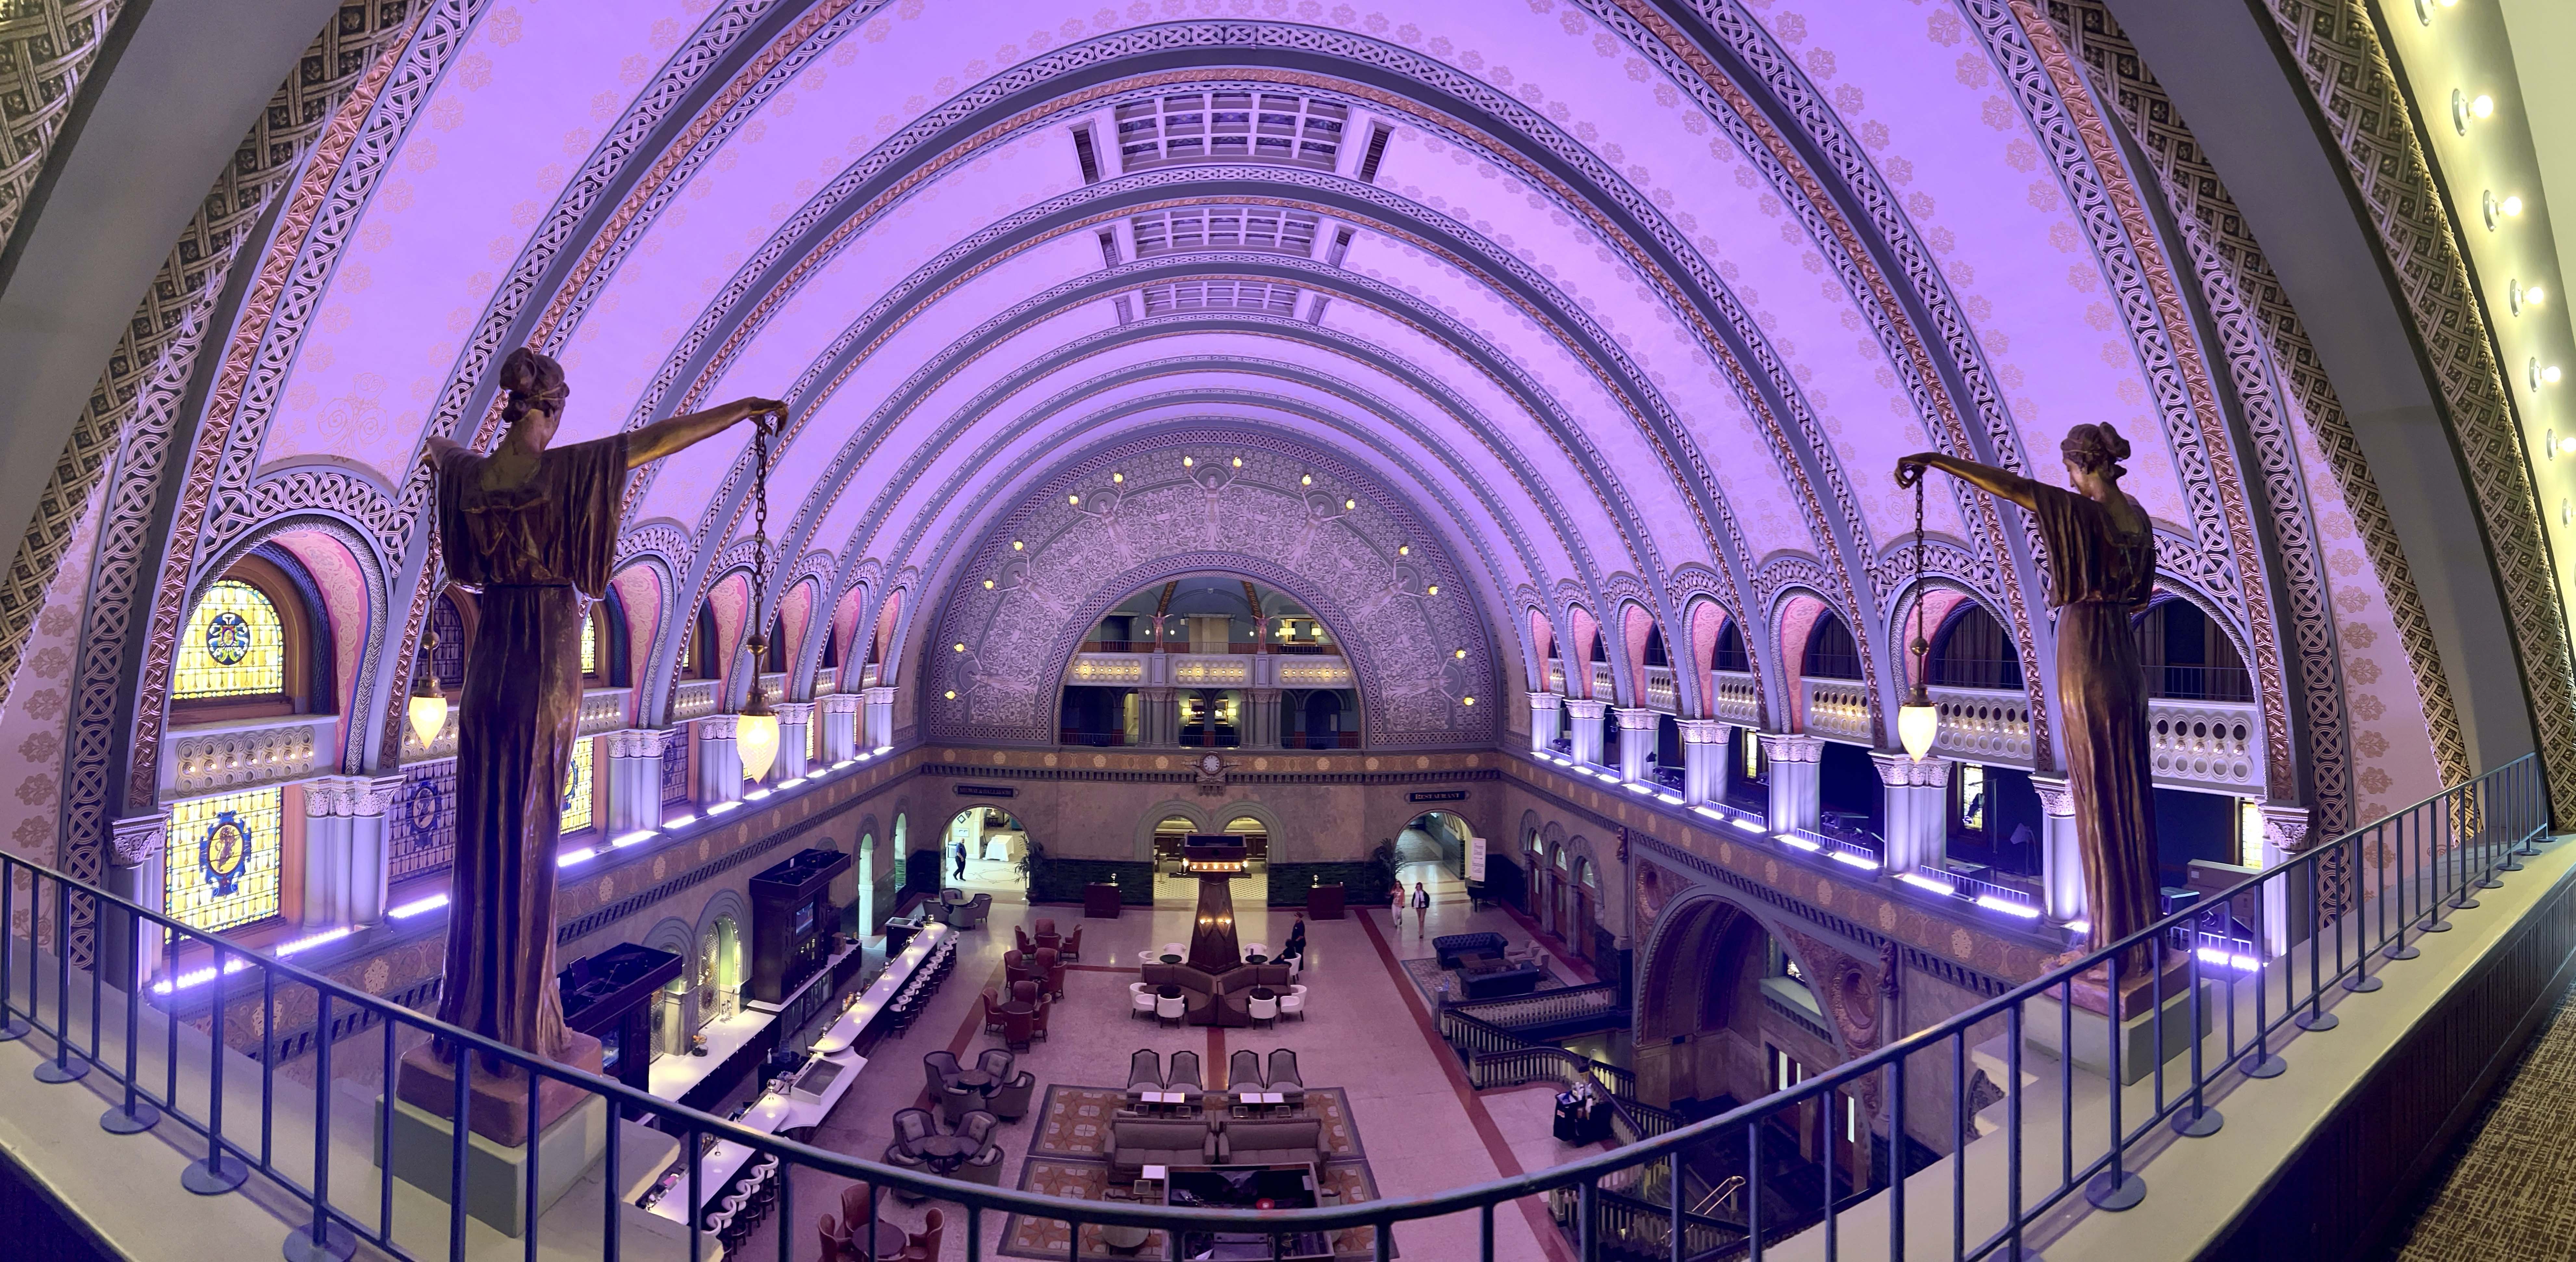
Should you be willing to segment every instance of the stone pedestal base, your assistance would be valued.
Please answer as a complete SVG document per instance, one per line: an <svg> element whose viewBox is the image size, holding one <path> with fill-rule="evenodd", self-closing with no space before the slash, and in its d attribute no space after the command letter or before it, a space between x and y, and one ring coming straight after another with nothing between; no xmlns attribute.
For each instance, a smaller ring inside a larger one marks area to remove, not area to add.
<svg viewBox="0 0 2576 1262"><path fill-rule="evenodd" d="M531 1130L542 1131L589 1095L582 1087L550 1078L539 1084L536 1101L537 1115L532 1121L526 1073L515 1070L494 1074L478 1058L468 1085L467 1113L470 1131L503 1147L523 1147ZM456 1063L440 1058L434 1042L409 1051L400 1061L396 1093L399 1100L445 1122L454 1113ZM571 1031L566 1053L559 1063L597 1075L603 1070L603 1049L599 1038Z"/></svg>
<svg viewBox="0 0 2576 1262"><path fill-rule="evenodd" d="M600 1097L587 1096L538 1132L534 1146L538 1180L534 1204L529 1201L527 1169L531 1146L498 1144L475 1130L467 1133L465 1200L467 1213L507 1236L517 1237L589 1172L605 1150L607 1101ZM392 1175L446 1203L452 1190L453 1124L449 1118L430 1113L398 1098L393 1104L389 1125L378 1125L375 1160Z"/></svg>
<svg viewBox="0 0 2576 1262"><path fill-rule="evenodd" d="M2162 1048L2158 1046L2154 993L2144 985L2134 990L2124 986L2123 1011L2133 1014L2119 1024L2121 1082L2124 1087L2145 1078L2159 1063L2187 1053L2195 1037L2206 1035L2212 1029L2213 1009L2219 998L2214 984L2203 980L2198 1031L2194 1031L2188 975L2167 981L2162 1016ZM2080 979L2070 1022L2061 1016L2061 1005L2053 995L2031 999L2025 1008L2023 1032L2026 1044L2034 1050L2099 1074L2109 1072L2111 1017L2088 1002ZM2071 1029L2072 1053L2060 1047L2061 1036Z"/></svg>

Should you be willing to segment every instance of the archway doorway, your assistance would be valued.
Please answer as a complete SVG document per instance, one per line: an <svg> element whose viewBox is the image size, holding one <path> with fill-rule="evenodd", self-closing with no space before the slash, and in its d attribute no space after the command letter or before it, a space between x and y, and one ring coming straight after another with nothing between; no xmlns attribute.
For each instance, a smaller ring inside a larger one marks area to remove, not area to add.
<svg viewBox="0 0 2576 1262"><path fill-rule="evenodd" d="M986 805L964 807L951 817L943 832L940 844L943 881L961 888L978 887L1000 890L1023 888L1017 877L1019 863L1028 850L1029 834L1018 819L1003 808ZM956 856L961 846L965 854L964 873L960 875Z"/></svg>

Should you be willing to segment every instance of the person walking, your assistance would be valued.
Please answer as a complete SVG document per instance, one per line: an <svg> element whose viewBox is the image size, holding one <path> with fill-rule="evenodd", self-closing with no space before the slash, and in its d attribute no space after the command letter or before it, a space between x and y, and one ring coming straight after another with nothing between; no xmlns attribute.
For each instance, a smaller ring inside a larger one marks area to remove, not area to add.
<svg viewBox="0 0 2576 1262"><path fill-rule="evenodd" d="M966 874L967 850L963 839L953 839L952 844L952 854L954 865L954 879L962 880Z"/></svg>
<svg viewBox="0 0 2576 1262"><path fill-rule="evenodd" d="M1427 928L1427 918L1431 900L1427 887L1423 882L1417 881L1411 896L1411 901L1416 914L1417 928L1417 937L1423 936Z"/></svg>

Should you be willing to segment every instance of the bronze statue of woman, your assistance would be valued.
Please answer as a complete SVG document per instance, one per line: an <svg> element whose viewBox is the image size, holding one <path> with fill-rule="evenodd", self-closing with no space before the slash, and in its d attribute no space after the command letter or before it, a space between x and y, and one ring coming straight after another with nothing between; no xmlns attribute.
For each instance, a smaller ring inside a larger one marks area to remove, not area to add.
<svg viewBox="0 0 2576 1262"><path fill-rule="evenodd" d="M602 439L550 448L569 390L556 360L521 346L501 366L508 434L488 457L442 437L429 440L444 561L450 580L481 588L475 635L466 656L457 745L456 832L440 1019L537 1055L562 1060L568 1045L554 965L556 857L564 794L582 698L581 624L589 602L604 596L614 555L627 473L755 417L773 425L786 408L779 400L748 398Z"/></svg>
<svg viewBox="0 0 2576 1262"><path fill-rule="evenodd" d="M2130 618L2151 596L2156 556L2149 516L2118 485L2131 446L2110 424L2076 424L2060 445L2072 493L1987 465L1930 452L1901 457L1896 472L1899 485L1911 488L1929 467L1943 470L2034 514L2051 568L2050 604L2057 610L2056 686L2084 876L2091 943L2095 950L2139 932L2157 919L2158 867L2152 809L2147 696ZM2145 978L2142 968L2122 970L2127 981Z"/></svg>

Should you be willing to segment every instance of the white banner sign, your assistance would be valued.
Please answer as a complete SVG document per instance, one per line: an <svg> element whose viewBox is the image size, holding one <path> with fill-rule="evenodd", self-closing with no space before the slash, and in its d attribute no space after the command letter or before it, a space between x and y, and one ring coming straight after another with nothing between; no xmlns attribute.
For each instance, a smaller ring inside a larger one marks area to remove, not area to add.
<svg viewBox="0 0 2576 1262"><path fill-rule="evenodd" d="M1486 880L1487 840L1479 836L1471 836L1466 841L1466 880L1472 884L1481 884Z"/></svg>

